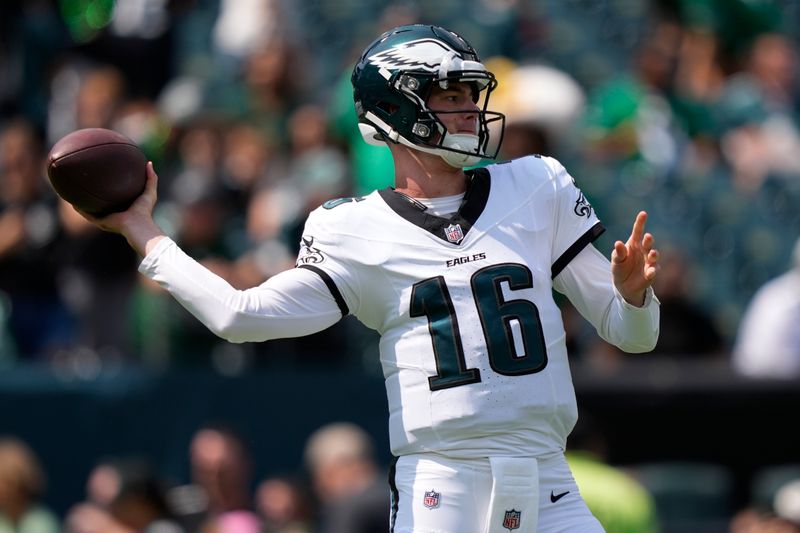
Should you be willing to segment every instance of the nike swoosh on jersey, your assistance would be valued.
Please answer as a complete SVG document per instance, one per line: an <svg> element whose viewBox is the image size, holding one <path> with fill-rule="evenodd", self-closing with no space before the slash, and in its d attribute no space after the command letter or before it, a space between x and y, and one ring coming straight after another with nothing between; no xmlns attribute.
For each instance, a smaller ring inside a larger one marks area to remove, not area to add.
<svg viewBox="0 0 800 533"><path fill-rule="evenodd" d="M551 503L555 503L568 494L569 494L570 491L566 491L562 493L556 495L552 490L550 496Z"/></svg>

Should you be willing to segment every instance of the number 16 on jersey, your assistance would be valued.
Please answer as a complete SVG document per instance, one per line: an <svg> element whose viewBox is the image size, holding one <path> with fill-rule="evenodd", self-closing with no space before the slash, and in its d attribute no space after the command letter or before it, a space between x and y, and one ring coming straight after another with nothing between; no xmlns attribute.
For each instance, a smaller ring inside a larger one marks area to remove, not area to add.
<svg viewBox="0 0 800 533"><path fill-rule="evenodd" d="M504 299L501 283L506 282L510 291L533 288L533 277L529 268L522 264L504 263L486 267L474 273L471 278L472 296L484 335L490 367L500 375L515 376L540 372L547 364L547 356L538 308L528 299ZM443 275L416 282L411 292L410 317L426 317L432 341L437 374L428 378L431 391L466 385L482 381L478 368L467 368L455 309ZM519 343L515 342L515 330L521 338ZM516 349L519 344L522 348L521 353Z"/></svg>

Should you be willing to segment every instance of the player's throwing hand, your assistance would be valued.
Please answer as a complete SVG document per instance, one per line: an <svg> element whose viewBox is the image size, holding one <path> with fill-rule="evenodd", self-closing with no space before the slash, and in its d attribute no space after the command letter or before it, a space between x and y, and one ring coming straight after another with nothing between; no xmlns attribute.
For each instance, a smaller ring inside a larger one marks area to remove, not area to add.
<svg viewBox="0 0 800 533"><path fill-rule="evenodd" d="M626 243L616 241L611 255L612 273L615 286L626 301L636 306L640 306L644 304L646 289L652 285L657 275L659 252L653 248L655 238L649 233L644 233L644 229L647 218L647 213L641 210L636 217L631 234Z"/></svg>
<svg viewBox="0 0 800 533"><path fill-rule="evenodd" d="M164 235L153 219L153 212L157 199L157 191L158 177L153 167L152 162L148 162L146 169L147 175L145 188L143 192L131 205L126 211L112 214L99 218L79 210L79 213L102 230L121 234L126 238L131 246L142 256L146 255Z"/></svg>

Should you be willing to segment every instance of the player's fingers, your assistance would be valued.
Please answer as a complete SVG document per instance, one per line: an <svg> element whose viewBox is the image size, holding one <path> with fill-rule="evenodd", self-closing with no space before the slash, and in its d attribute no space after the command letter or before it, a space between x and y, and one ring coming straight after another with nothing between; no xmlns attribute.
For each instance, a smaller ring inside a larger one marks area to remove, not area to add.
<svg viewBox="0 0 800 533"><path fill-rule="evenodd" d="M654 239L651 233L646 233L643 238L642 243L644 253L647 254L652 250L654 243Z"/></svg>
<svg viewBox="0 0 800 533"><path fill-rule="evenodd" d="M659 254L657 250L652 250L648 255L648 259L647 263L645 267L645 278L649 281L654 280L657 274L660 269L660 265L658 263Z"/></svg>
<svg viewBox="0 0 800 533"><path fill-rule="evenodd" d="M157 183L158 177L154 169L152 161L148 161L146 168L146 177L147 175L146 187L150 188L154 187Z"/></svg>
<svg viewBox="0 0 800 533"><path fill-rule="evenodd" d="M634 223L631 235L631 242L638 243L642 242L642 238L644 233L644 229L647 218L647 213L644 211L640 211L637 215Z"/></svg>
<svg viewBox="0 0 800 533"><path fill-rule="evenodd" d="M146 168L147 179L146 180L145 189L142 194L142 195L146 200L151 209L157 200L157 193L158 177L154 169L152 161L148 161Z"/></svg>
<svg viewBox="0 0 800 533"><path fill-rule="evenodd" d="M614 245L611 256L612 263L620 263L624 261L627 257L627 248L624 243L620 241L616 241Z"/></svg>

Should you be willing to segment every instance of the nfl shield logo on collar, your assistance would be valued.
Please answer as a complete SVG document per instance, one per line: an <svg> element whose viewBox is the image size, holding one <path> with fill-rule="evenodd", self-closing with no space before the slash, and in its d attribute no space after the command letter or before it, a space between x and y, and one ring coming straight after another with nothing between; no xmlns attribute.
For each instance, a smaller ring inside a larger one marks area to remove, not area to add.
<svg viewBox="0 0 800 533"><path fill-rule="evenodd" d="M503 527L509 531L517 529L520 527L521 517L521 512L513 509L505 512L503 523Z"/></svg>
<svg viewBox="0 0 800 533"><path fill-rule="evenodd" d="M424 498L423 502L424 506L430 509L433 509L438 507L440 503L440 493L431 490L424 493Z"/></svg>
<svg viewBox="0 0 800 533"><path fill-rule="evenodd" d="M464 235L460 224L451 224L445 228L445 233L447 240L453 243L459 243L464 237Z"/></svg>

